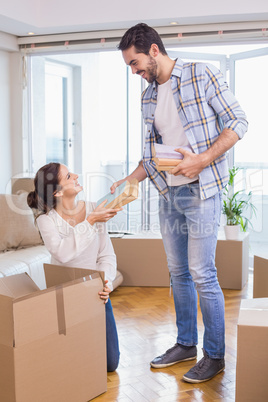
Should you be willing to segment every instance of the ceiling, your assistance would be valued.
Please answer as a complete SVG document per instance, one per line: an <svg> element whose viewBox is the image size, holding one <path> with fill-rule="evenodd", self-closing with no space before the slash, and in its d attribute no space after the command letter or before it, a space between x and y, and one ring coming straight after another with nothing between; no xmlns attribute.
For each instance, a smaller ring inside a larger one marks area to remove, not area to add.
<svg viewBox="0 0 268 402"><path fill-rule="evenodd" d="M216 5L214 0L204 0L200 2L196 0L186 3L179 0L165 0L165 7L154 0L136 0L135 4L129 3L125 0L98 0L97 4L91 0L46 0L46 2L39 0L13 0L9 3L5 0L0 0L0 31L20 37L25 37L30 32L39 35L118 29L126 29L139 22L145 22L152 26L157 27L169 26L171 22L175 22L179 25L188 25L233 22L254 21L263 21L268 20L268 0L256 0L250 5L246 5L243 0L225 0L224 6ZM134 10L128 10L132 6Z"/></svg>

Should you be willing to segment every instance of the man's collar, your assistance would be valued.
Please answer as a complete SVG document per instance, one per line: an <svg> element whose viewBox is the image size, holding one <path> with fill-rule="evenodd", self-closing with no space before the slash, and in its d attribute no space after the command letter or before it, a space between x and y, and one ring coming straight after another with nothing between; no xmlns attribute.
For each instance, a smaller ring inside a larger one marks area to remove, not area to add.
<svg viewBox="0 0 268 402"><path fill-rule="evenodd" d="M171 76L175 76L179 78L181 77L182 70L183 66L183 61L181 59L177 58L171 74ZM157 81L155 81L152 83L153 89L156 89L158 85Z"/></svg>
<svg viewBox="0 0 268 402"><path fill-rule="evenodd" d="M176 62L172 71L171 75L173 75L180 78L181 76L183 65L183 61L177 57Z"/></svg>

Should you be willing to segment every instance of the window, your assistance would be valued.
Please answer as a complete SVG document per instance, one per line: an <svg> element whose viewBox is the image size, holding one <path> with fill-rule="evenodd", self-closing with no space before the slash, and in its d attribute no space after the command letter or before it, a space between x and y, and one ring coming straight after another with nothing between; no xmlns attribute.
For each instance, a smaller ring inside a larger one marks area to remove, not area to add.
<svg viewBox="0 0 268 402"><path fill-rule="evenodd" d="M249 124L248 131L242 141L239 141L234 148L229 153L230 166L234 165L239 167L243 170L239 174L235 183L235 190L239 190L244 189L247 193L252 190L253 198L252 200L257 209L256 217L252 216L253 229L250 230L250 236L251 242L268 241L268 230L264 224L268 218L268 166L266 158L266 149L264 143L267 133L266 123L265 119L266 115L267 105L266 93L268 89L268 81L266 72L268 67L268 48L263 45L251 45L246 44L242 45L214 46L183 48L183 52L176 49L170 49L170 55L179 57L185 60L196 60L209 62L220 68L223 73L230 88L236 96L239 102L246 113Z"/></svg>
<svg viewBox="0 0 268 402"><path fill-rule="evenodd" d="M34 173L43 165L48 162L53 161L66 164L71 170L81 175L81 179L87 192L84 197L92 201L96 201L108 192L112 183L124 177L136 167L142 155L142 123L140 106L141 84L141 78L130 74L122 59L121 52L117 51L102 52L40 55L30 56L29 70L31 94L30 104L32 126L31 135L32 140L30 144L32 157L31 169ZM124 211L110 222L111 230L140 230L142 225L142 197L138 201L125 207Z"/></svg>
<svg viewBox="0 0 268 402"><path fill-rule="evenodd" d="M234 155L234 164L242 169L236 188L251 190L253 195L252 200L257 209L256 217L252 216L253 228L251 231L251 241L268 241L268 231L266 223L268 218L268 165L266 151L266 139L268 132L266 121L267 106L268 104L266 94L268 90L268 80L267 76L268 60L268 47L241 52L230 56L232 76L231 86L234 92L237 96L246 112L249 123L249 129L243 140L236 145Z"/></svg>
<svg viewBox="0 0 268 402"><path fill-rule="evenodd" d="M71 136L73 119L72 117L73 113L72 100L72 69L71 67L49 62L45 62L45 125L46 147L46 164L53 161L67 165L73 170L73 160L71 152L72 144L72 140Z"/></svg>
<svg viewBox="0 0 268 402"><path fill-rule="evenodd" d="M145 84L139 76L133 76L122 60L121 51L99 51L58 53L46 55L31 54L29 66L31 111L31 138L29 155L32 155L30 170L34 172L47 161L58 158L82 176L87 191L86 198L95 201L108 192L112 183L124 177L136 167L142 156L144 129L140 111L140 95ZM227 45L167 48L170 57L209 62L221 69L228 83L246 112L249 122L249 130L244 139L236 145L235 150L229 153L231 163L244 168L241 182L247 191L252 190L259 206L258 217L255 221L251 239L268 239L268 231L263 224L268 215L268 201L268 179L265 147L261 146L266 135L265 112L267 108L267 101L265 97L268 87L266 73L268 65L268 48L263 45ZM111 229L137 231L144 229L159 230L158 215L158 195L155 188L146 180L141 186L141 195L138 201L130 204L110 223Z"/></svg>

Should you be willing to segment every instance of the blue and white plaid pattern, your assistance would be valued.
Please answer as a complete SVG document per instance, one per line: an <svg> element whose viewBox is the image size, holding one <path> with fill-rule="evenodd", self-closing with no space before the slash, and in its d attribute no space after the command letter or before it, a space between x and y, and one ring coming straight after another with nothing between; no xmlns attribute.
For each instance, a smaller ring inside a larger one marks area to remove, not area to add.
<svg viewBox="0 0 268 402"><path fill-rule="evenodd" d="M202 63L185 63L177 58L171 77L171 85L176 106L187 137L193 150L197 154L204 152L215 142L224 128L233 129L241 140L247 130L248 125L245 114L224 80L221 72L213 65ZM147 127L143 164L147 174L161 195L168 199L168 188L165 173L157 171L152 158L153 143L162 143L162 139L154 126L154 118L157 101L157 81L145 88L141 98L143 118ZM228 181L228 166L225 154L215 160L200 173L199 178L201 199L207 199L223 189Z"/></svg>

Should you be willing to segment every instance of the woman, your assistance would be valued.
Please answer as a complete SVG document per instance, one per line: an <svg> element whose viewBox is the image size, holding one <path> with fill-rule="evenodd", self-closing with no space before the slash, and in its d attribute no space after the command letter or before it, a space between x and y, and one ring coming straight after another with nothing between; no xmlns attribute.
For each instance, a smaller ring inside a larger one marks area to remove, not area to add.
<svg viewBox="0 0 268 402"><path fill-rule="evenodd" d="M34 181L35 190L28 194L27 202L30 208L37 209L38 214L36 219L38 227L46 247L52 256L51 263L61 265L99 270L105 272L105 284L103 291L99 293L100 298L104 300L106 312L107 371L113 371L117 368L119 360L119 351L117 331L109 294L113 290L112 283L116 275L116 257L106 227L105 222L115 216L121 209L104 209L104 202L94 209L94 204L76 200L78 194L83 188L78 182L78 175L69 172L67 166L57 163L50 163L40 168L36 175Z"/></svg>

